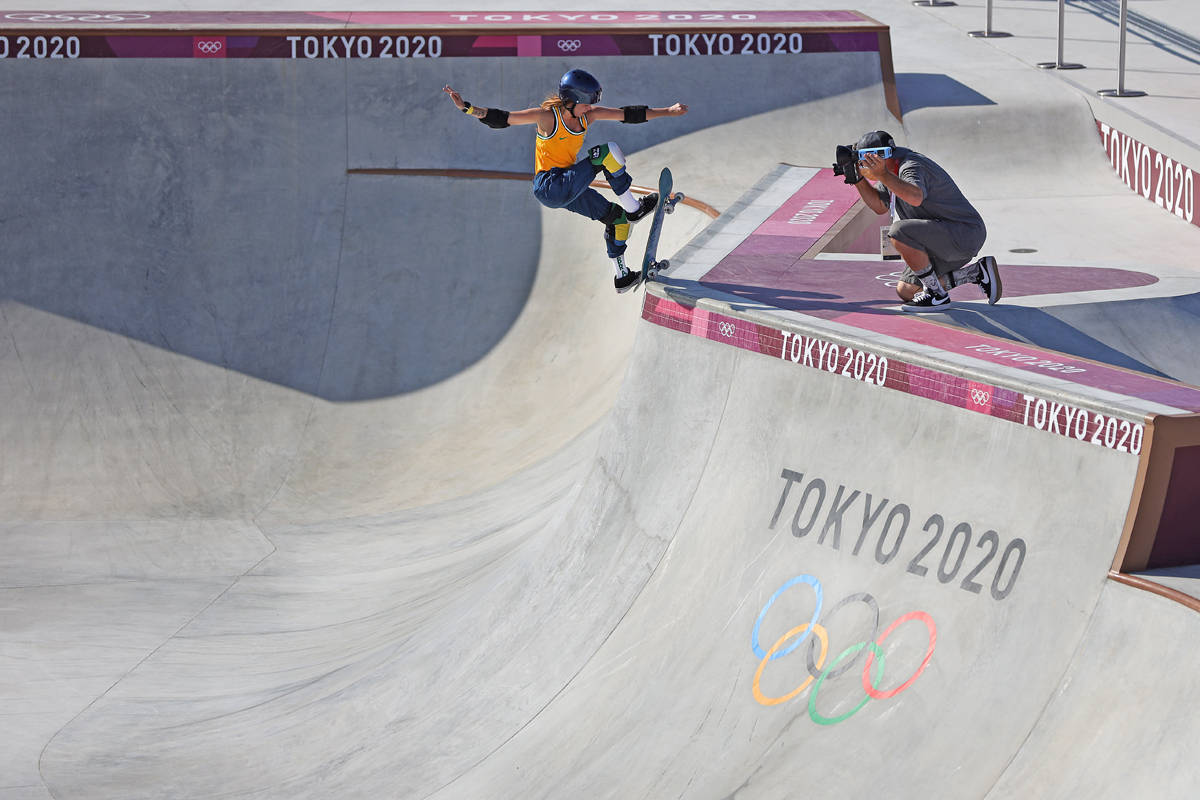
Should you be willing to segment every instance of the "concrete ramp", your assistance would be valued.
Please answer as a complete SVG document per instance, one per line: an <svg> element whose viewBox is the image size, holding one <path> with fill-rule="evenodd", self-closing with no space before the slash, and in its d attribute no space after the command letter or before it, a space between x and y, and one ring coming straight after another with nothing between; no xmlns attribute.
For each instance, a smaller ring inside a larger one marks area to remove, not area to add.
<svg viewBox="0 0 1200 800"><path fill-rule="evenodd" d="M985 796L1022 745L1070 666L1104 586L1137 470L1137 458L932 402L850 378L649 325L641 329L629 383L649 390L625 393L617 409L630 433L605 455L605 474L591 478L613 494L638 486L600 541L627 531L654 531L665 508L677 511L660 563L619 626L554 702L510 741L435 797L521 796L658 797L778 797L793 794L804 765L815 765L848 796L866 796L886 782L890 797ZM873 699L863 685L871 653L881 656L870 671ZM694 391L698 375L710 381L707 391ZM681 417L693 424L678 436Z"/></svg>
<svg viewBox="0 0 1200 800"><path fill-rule="evenodd" d="M6 244L0 312L0 696L7 734L0 741L0 797L11 798L775 798L835 792L850 797L1186 796L1200 776L1187 747L1200 731L1187 708L1199 619L1185 606L1109 579L1112 572L1193 561L1200 389L1167 379L1195 369L1151 330L1105 330L1107 298L1168 303L1182 321L1191 313L1180 255L1193 249L1111 176L1085 109L1040 82L1027 100L996 71L980 106L915 105L908 143L944 148L956 174L982 188L1000 150L1030 125L1067 131L1034 160L1037 176L1006 175L982 199L988 219L1005 219L990 246L1011 250L1035 235L1046 261L1011 265L1013 305L1029 315L1051 306L1075 338L962 301L975 320L902 318L861 247L835 271L820 257L871 233L825 167L836 143L899 123L888 28L854 11L782 11L688 21L596 12L582 22L551 13L451 21L445 13L179 15L107 31L95 20L14 29L48 46L55 34L80 58L5 62L0 128L10 146L0 223ZM594 223L538 207L524 185L399 171L528 170L530 137L468 123L439 92L449 82L476 102L531 106L569 65L604 73L607 103L693 103L688 117L614 129L640 183L669 163L680 188L724 212L716 222L683 206L667 221L662 248L675 267L641 294L616 296ZM1103 237L1125 215L1161 238L1164 270L1117 247L1079 264L1079 233ZM1080 214L1053 220L1062 198L1038 196L1059 169L1083 172ZM983 107L992 148L976 166L964 143ZM438 58L394 57L434 35ZM838 205L805 190L840 191Z"/></svg>

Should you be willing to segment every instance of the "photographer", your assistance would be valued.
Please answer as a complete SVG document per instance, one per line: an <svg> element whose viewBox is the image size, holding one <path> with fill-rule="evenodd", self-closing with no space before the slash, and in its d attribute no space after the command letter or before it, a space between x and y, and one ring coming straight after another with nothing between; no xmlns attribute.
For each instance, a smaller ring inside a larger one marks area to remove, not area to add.
<svg viewBox="0 0 1200 800"><path fill-rule="evenodd" d="M981 217L943 168L926 156L896 145L891 136L882 130L866 133L853 147L838 146L834 173L843 175L846 183L855 185L865 203L878 214L888 214L894 205L894 220L887 234L906 265L897 289L903 311L914 312L946 309L950 303L949 290L966 283L979 285L990 305L1000 300L1002 285L996 260L988 255L972 261L986 239L986 227Z"/></svg>

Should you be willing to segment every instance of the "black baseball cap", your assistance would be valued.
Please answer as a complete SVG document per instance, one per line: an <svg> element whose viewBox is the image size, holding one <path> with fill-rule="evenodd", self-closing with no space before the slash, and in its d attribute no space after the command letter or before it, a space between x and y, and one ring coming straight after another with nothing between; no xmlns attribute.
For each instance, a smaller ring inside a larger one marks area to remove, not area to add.
<svg viewBox="0 0 1200 800"><path fill-rule="evenodd" d="M877 130L866 133L857 142L855 149L859 150L883 147L896 147L894 140L890 134L884 131Z"/></svg>

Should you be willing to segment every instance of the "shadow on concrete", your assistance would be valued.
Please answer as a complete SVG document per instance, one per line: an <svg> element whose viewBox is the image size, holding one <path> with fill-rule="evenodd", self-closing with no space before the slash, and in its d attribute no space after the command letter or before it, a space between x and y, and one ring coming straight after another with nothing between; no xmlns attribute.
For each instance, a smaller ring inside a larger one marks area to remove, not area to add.
<svg viewBox="0 0 1200 800"><path fill-rule="evenodd" d="M995 105L994 101L945 74L921 73L897 73L896 78L897 91L903 114L922 108Z"/></svg>
<svg viewBox="0 0 1200 800"><path fill-rule="evenodd" d="M1098 338L1099 332L1075 325L1055 315L1053 310L1015 306L967 307L960 306L941 315L958 326L981 333L1156 376L1166 378L1174 377L1118 348L1105 343Z"/></svg>
<svg viewBox="0 0 1200 800"><path fill-rule="evenodd" d="M1193 385L1200 385L1200 359L1196 355L1195 341L1200 340L1200 292L1178 296L1067 305L1039 309L1005 305L987 306L980 305L960 306L938 317L958 325L990 335L1030 344L1124 368Z"/></svg>
<svg viewBox="0 0 1200 800"><path fill-rule="evenodd" d="M537 103L565 68L559 60L509 58L338 64L241 60L204 70L191 60L52 62L0 87L0 136L7 143L0 222L6 257L0 263L0 297L214 365L331 401L362 401L409 393L447 379L480 360L505 336L525 306L542 258L541 241L540 207L525 183L347 175L349 166L530 169L533 134L466 124L439 89L449 80L473 98L515 107ZM748 90L736 102L706 103L699 100L726 79L722 59L595 59L575 64L604 70L607 102L696 102L694 113L657 125L609 127L628 153L714 125L843 92L882 86L877 53L831 53L797 55L811 68L780 86L779 67L796 59L746 59L738 70ZM603 253L602 227L579 245Z"/></svg>

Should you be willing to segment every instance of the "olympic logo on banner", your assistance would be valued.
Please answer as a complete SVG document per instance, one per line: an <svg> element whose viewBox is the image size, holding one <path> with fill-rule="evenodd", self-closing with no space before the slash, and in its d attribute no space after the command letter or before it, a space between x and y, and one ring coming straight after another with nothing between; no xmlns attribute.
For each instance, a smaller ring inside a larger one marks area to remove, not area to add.
<svg viewBox="0 0 1200 800"><path fill-rule="evenodd" d="M571 40L560 40L557 42L559 49L565 52L574 52L581 48L582 44L581 40L577 39Z"/></svg>
<svg viewBox="0 0 1200 800"><path fill-rule="evenodd" d="M825 619L833 618L839 610L853 603L862 603L870 610L873 620L871 638L848 646L829 662L829 632L821 622L824 599L822 585L816 577L806 574L791 579L785 583L769 598L756 619L752 635L752 650L760 660L752 685L754 697L763 706L779 705L795 698L811 686L808 702L809 717L817 724L832 725L842 722L854 715L871 700L885 700L906 691L926 669L936 648L937 628L932 618L924 611L911 611L900 616L880 634L879 608L874 596L864 592L852 594L842 599L827 612ZM911 621L921 622L928 629L928 645L921 663L904 682L882 691L885 663L883 644L900 626ZM815 595L815 609L809 621L787 631L765 652L759 642L760 630L766 614L777 599L787 590L801 584L811 587ZM819 691L827 679L836 678L852 669L863 649L870 651L862 667L861 681L865 696L847 712L834 717L826 717L817 710L817 699ZM781 696L773 697L763 694L760 684L764 671L770 663L792 653L805 641L809 641L807 652L807 677L791 691ZM811 636L820 644L819 654L814 657Z"/></svg>
<svg viewBox="0 0 1200 800"><path fill-rule="evenodd" d="M223 48L223 42L216 40L199 40L196 44L197 49L208 55L212 55L220 52Z"/></svg>
<svg viewBox="0 0 1200 800"><path fill-rule="evenodd" d="M728 338L735 336L736 331L736 327L735 323L725 321L721 321L718 326L720 334Z"/></svg>
<svg viewBox="0 0 1200 800"><path fill-rule="evenodd" d="M5 19L19 21L42 22L123 22L149 19L151 15L138 13L120 14L96 14L92 13L78 14L19 13L5 14Z"/></svg>
<svg viewBox="0 0 1200 800"><path fill-rule="evenodd" d="M990 400L990 393L984 390L972 388L970 394L972 402L977 405L986 405Z"/></svg>

